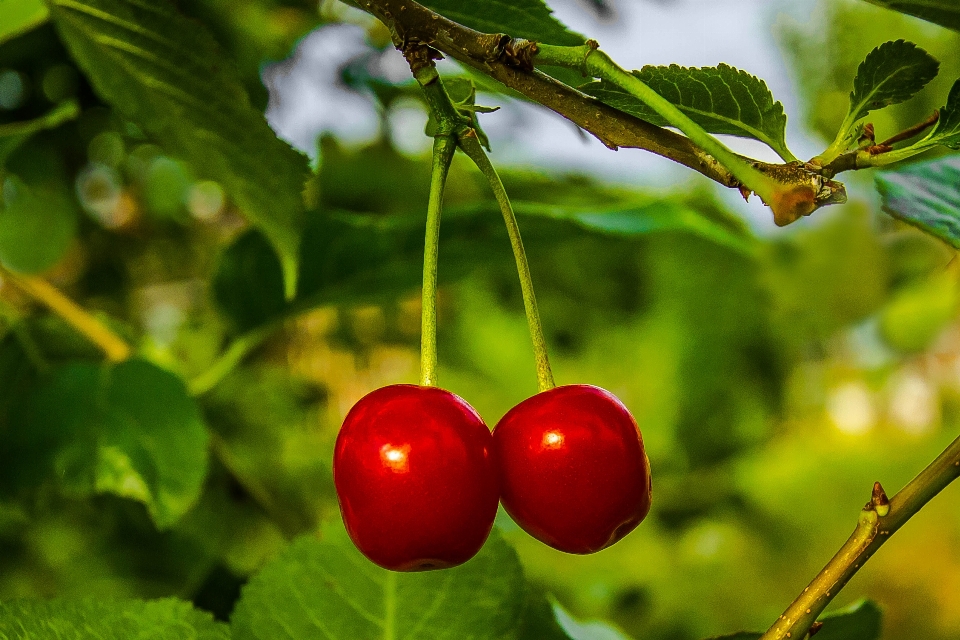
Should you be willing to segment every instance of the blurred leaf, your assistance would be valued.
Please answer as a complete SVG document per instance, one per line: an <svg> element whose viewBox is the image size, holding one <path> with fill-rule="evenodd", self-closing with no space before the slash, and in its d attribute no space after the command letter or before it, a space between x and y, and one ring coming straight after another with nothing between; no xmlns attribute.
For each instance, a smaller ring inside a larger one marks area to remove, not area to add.
<svg viewBox="0 0 960 640"><path fill-rule="evenodd" d="M746 72L724 64L714 67L690 68L674 65L667 66L646 66L633 74L711 133L724 134L756 139L768 145L786 161L797 159L787 149L785 138L786 117L782 104L774 99L764 81ZM596 97L608 105L660 126L671 125L643 102L606 81L595 81L581 87L583 91Z"/></svg>
<svg viewBox="0 0 960 640"><path fill-rule="evenodd" d="M269 252L262 237L253 233L243 235L224 252L214 282L215 299L243 332L285 315L321 304L352 302L390 297L419 286L422 274L423 220L421 216L384 216L316 213L308 217L301 253L300 291L291 305L284 302L280 288L279 264ZM652 233L676 231L697 235L739 253L750 255L752 238L729 229L690 208L665 202L657 202L602 211L515 201L516 214L525 219L523 235L529 244L585 234L638 239ZM508 248L499 210L491 203L445 210L441 233L440 278L448 282Z"/></svg>
<svg viewBox="0 0 960 640"><path fill-rule="evenodd" d="M509 638L517 640L573 640L559 623L552 601L540 589L528 584L523 613Z"/></svg>
<svg viewBox="0 0 960 640"><path fill-rule="evenodd" d="M24 395L30 392L36 381L36 371L22 342L16 336L17 329L13 328L0 339L0 440L7 438L8 420L12 409ZM0 454L4 448L0 446Z"/></svg>
<svg viewBox="0 0 960 640"><path fill-rule="evenodd" d="M904 351L918 351L927 347L956 316L958 300L957 277L951 269L932 274L919 282L898 291L881 312L880 327L884 339L893 346Z"/></svg>
<svg viewBox="0 0 960 640"><path fill-rule="evenodd" d="M898 171L886 171L877 175L876 184L881 195L884 210L895 218L905 221L942 240L955 248L960 249L960 183L960 156L954 155L931 161L915 164Z"/></svg>
<svg viewBox="0 0 960 640"><path fill-rule="evenodd" d="M5 165L8 157L24 142L32 135L42 130L55 128L65 122L75 119L79 114L79 104L73 100L68 100L59 104L45 115L29 121L0 124L0 170Z"/></svg>
<svg viewBox="0 0 960 640"><path fill-rule="evenodd" d="M471 639L500 639L513 628L521 612L524 584L521 567L514 551L494 532L476 557L461 566L446 570L414 573L396 573L379 568L364 558L342 531L331 528L321 540L304 536L254 576L244 588L231 620L231 628L235 638L272 640L322 637L330 640L387 637Z"/></svg>
<svg viewBox="0 0 960 640"><path fill-rule="evenodd" d="M955 0L866 0L877 5L924 19L955 30L960 31L960 7Z"/></svg>
<svg viewBox="0 0 960 640"><path fill-rule="evenodd" d="M292 297L296 284L297 260L303 205L301 192L308 173L307 158L278 139L260 114L251 107L242 86L209 33L196 22L179 15L167 0L145 4L111 0L52 0L52 16L65 43L99 94L166 148L189 163L201 175L221 183L238 204L243 214L264 233L280 256L287 298Z"/></svg>
<svg viewBox="0 0 960 640"><path fill-rule="evenodd" d="M49 17L49 12L47 6L43 0L0 0L0 44L38 26L46 21Z"/></svg>
<svg viewBox="0 0 960 640"><path fill-rule="evenodd" d="M820 621L825 624L816 635L814 640L879 640L881 635L882 613L877 604L868 600L862 600L846 608L821 616Z"/></svg>
<svg viewBox="0 0 960 640"><path fill-rule="evenodd" d="M10 435L11 451L21 453L23 468L11 470L22 479L45 480L45 474L54 474L68 490L82 494L109 493L143 502L159 528L169 527L197 501L207 471L207 434L198 409L178 377L144 361L130 360L111 367L82 363L61 366L20 406L16 429Z"/></svg>
<svg viewBox="0 0 960 640"><path fill-rule="evenodd" d="M227 640L230 636L227 625L215 621L210 614L196 610L187 602L170 598L152 601L128 600L105 601L97 600L60 600L42 601L16 600L0 604L0 638L96 638L102 640L129 640L133 638L149 638L153 640Z"/></svg>
<svg viewBox="0 0 960 640"><path fill-rule="evenodd" d="M552 608L556 619L563 630L573 640L630 640L627 636L607 623L600 621L579 622L575 619L557 602L553 599Z"/></svg>
<svg viewBox="0 0 960 640"><path fill-rule="evenodd" d="M537 203L517 202L514 206L517 214L523 216L538 216L574 224L584 230L596 234L632 238L658 232L677 231L691 234L747 256L752 255L755 248L754 238L747 232L736 231L718 223L700 212L687 206L665 200L632 206L628 204L608 210L594 211L554 205L542 205Z"/></svg>
<svg viewBox="0 0 960 640"><path fill-rule="evenodd" d="M759 640L763 634L761 633L741 632L735 634L712 637L706 640Z"/></svg>
<svg viewBox="0 0 960 640"><path fill-rule="evenodd" d="M253 366L238 369L203 398L203 409L213 434L213 449L218 457L289 538L316 529L318 518L327 504L336 507L324 436L317 428L316 408L324 391L291 376L287 367Z"/></svg>
<svg viewBox="0 0 960 640"><path fill-rule="evenodd" d="M42 147L28 147L14 157L8 174L0 187L0 261L6 268L23 273L34 273L43 271L54 265L64 254L76 235L78 223L77 205L68 181L62 159L57 153Z"/></svg>

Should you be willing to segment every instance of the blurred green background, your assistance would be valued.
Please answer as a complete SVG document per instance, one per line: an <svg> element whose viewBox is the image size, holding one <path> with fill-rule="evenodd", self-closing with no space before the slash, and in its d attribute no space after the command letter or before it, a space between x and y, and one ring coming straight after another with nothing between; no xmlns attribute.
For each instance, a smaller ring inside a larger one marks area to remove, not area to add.
<svg viewBox="0 0 960 640"><path fill-rule="evenodd" d="M579 617L608 619L637 640L691 640L737 629L765 629L847 538L875 480L894 493L960 432L960 286L952 249L879 213L869 175L845 175L852 199L778 232L744 223L740 206L696 175L671 188L642 189L583 174L504 164L504 181L518 205L557 381L601 385L621 397L640 423L654 473L654 508L644 525L614 547L586 558L564 555L535 542L501 513L496 523L519 553L528 576ZM183 596L225 617L246 577L296 535L339 517L328 469L341 418L356 400L379 385L417 381L419 333L418 247L429 179L429 161L419 145L401 145L385 126L374 140L360 143L327 135L317 142L316 219L335 211L358 229L391 215L411 220L404 240L328 250L322 260L386 265L287 318L199 402L213 434L209 475L199 502L170 529L158 533L142 505L112 496L78 497L44 486L28 495L0 483L0 599L62 595ZM218 258L246 227L219 185L195 179L191 168L166 156L137 129L99 102L48 24L0 46L0 123L29 119L74 96L83 108L78 120L38 135L7 160L9 172L45 183L71 213L49 231L69 248L43 275L89 309L99 312L146 357L189 379L204 372L251 318L271 317L269 298L231 297L230 282L251 280L243 263ZM459 158L448 186L449 228L441 245L440 378L442 385L467 399L492 426L510 407L536 391L533 363L513 262L483 181ZM874 46L893 38L912 39L942 61L941 75L919 97L873 118L881 138L927 117L960 74L960 35L862 2L821 0L807 24L786 17L772 26L794 79L805 133L826 146L844 116L855 67ZM886 610L884 639L956 640L960 632L960 493L954 486L932 502L836 598L838 607L868 595ZM268 107L261 65L287 59L299 39L322 23L349 21L367 30L367 45L341 68L344 87L375 106L384 122L416 105L412 88L366 63L389 43L383 28L336 4L273 0L192 0L179 6L213 28L221 46L235 60L255 105ZM0 290L3 433L20 384L30 384L25 362L97 356L95 350L7 283ZM589 217L576 224L552 225L549 215L611 214L635 207L696 218L697 224L618 230ZM503 96L480 95L483 104L500 104Z"/></svg>

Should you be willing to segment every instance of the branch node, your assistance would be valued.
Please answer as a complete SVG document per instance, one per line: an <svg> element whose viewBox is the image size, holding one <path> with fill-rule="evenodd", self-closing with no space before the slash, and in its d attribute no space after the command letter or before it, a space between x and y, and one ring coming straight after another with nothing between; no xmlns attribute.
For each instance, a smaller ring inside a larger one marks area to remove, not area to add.
<svg viewBox="0 0 960 640"><path fill-rule="evenodd" d="M873 156L878 155L892 151L893 147L888 144L883 143L881 144L869 146L864 149L869 155Z"/></svg>
<svg viewBox="0 0 960 640"><path fill-rule="evenodd" d="M868 506L876 511L878 516L883 517L889 513L890 509L890 503L888 497L883 488L880 482L875 482L873 489L871 501ZM881 532L882 534L886 534L888 532Z"/></svg>
<svg viewBox="0 0 960 640"><path fill-rule="evenodd" d="M503 36L501 51L500 55L503 61L510 66L515 67L527 72L532 72L534 69L533 57L538 53L539 49L536 42L520 38L511 38L508 36Z"/></svg>
<svg viewBox="0 0 960 640"><path fill-rule="evenodd" d="M823 622L818 621L814 622L810 629L808 636L809 638L813 638L823 627Z"/></svg>
<svg viewBox="0 0 960 640"><path fill-rule="evenodd" d="M410 39L404 42L400 48L414 76L420 80L419 74L424 70L435 67L434 61L443 59L444 57L441 52L419 41ZM421 84L427 84L437 80L440 76L436 76L425 83L421 80Z"/></svg>

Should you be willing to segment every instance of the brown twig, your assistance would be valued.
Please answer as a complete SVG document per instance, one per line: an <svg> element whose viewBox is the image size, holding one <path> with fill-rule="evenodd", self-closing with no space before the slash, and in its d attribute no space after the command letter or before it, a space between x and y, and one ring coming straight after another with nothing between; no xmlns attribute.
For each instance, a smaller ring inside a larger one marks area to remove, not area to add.
<svg viewBox="0 0 960 640"><path fill-rule="evenodd" d="M882 141L879 146L891 147L895 143L910 139L921 133L927 129L937 124L939 120L940 116L939 110L935 110L933 114L924 121L910 127L886 140Z"/></svg>

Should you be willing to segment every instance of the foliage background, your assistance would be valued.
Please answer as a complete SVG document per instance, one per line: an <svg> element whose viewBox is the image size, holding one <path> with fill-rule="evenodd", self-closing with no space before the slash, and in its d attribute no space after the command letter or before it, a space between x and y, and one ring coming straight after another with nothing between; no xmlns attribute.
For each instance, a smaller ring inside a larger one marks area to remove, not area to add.
<svg viewBox="0 0 960 640"><path fill-rule="evenodd" d="M508 166L503 177L520 213L558 383L589 382L612 390L640 422L656 480L653 511L642 527L611 549L585 558L563 555L533 541L501 514L497 527L518 552L527 576L580 618L605 618L636 639L688 640L738 629L765 629L846 538L875 479L895 491L951 441L960 427L960 332L957 276L948 247L880 213L868 176L849 176L859 196L780 232L743 222L742 209L702 180L685 176L681 189L655 177L648 188L530 166ZM180 475L205 477L199 498L174 496L172 508L185 514L165 521L136 500L141 489L126 487L127 499L60 480L28 483L19 472L44 465L44 451L13 448L18 427L66 424L77 407L22 401L44 368L68 360L95 360L98 352L6 282L0 288L2 303L0 462L0 600L57 596L183 597L225 618L249 575L284 549L293 536L339 520L328 467L338 426L349 407L373 387L418 379L418 239L429 179L429 159L397 142L386 125L380 138L360 144L327 135L317 142L316 211L341 215L342 227L316 217L342 240L316 252L331 276L302 312L285 320L212 390L197 397L197 419L209 428L209 461L176 460ZM263 296L236 295L231 283L260 284L266 269L246 253L222 253L248 227L222 189L147 141L144 133L99 101L48 24L0 45L0 123L39 117L67 98L81 103L80 118L35 136L6 161L11 174L40 177L65 213L47 221L43 232L66 247L43 274L137 345L141 356L189 381L207 370L232 337L276 314L267 277ZM490 197L477 173L458 161L452 174L441 254L440 380L471 402L490 424L537 389L516 276ZM862 2L821 0L807 25L781 19L775 30L795 77L805 131L827 143L845 113L847 90L860 59L888 39L911 38L943 62L941 76L915 99L874 117L878 131L898 131L930 114L960 71L960 35ZM289 57L299 39L324 22L353 21L366 29L368 43L340 69L345 87L375 104L385 121L414 103L413 87L384 73L380 52L389 44L382 28L340 5L292 0L191 0L179 8L205 23L237 67L255 108L267 109L262 65ZM844 589L838 607L868 595L886 610L884 638L956 639L960 629L960 496L953 488L927 507ZM594 215L640 210L694 221L651 229L612 226ZM53 466L86 456L81 444L69 444ZM559 225L550 215L587 214ZM481 103L497 104L505 98L482 94ZM84 375L70 369L64 385Z"/></svg>

